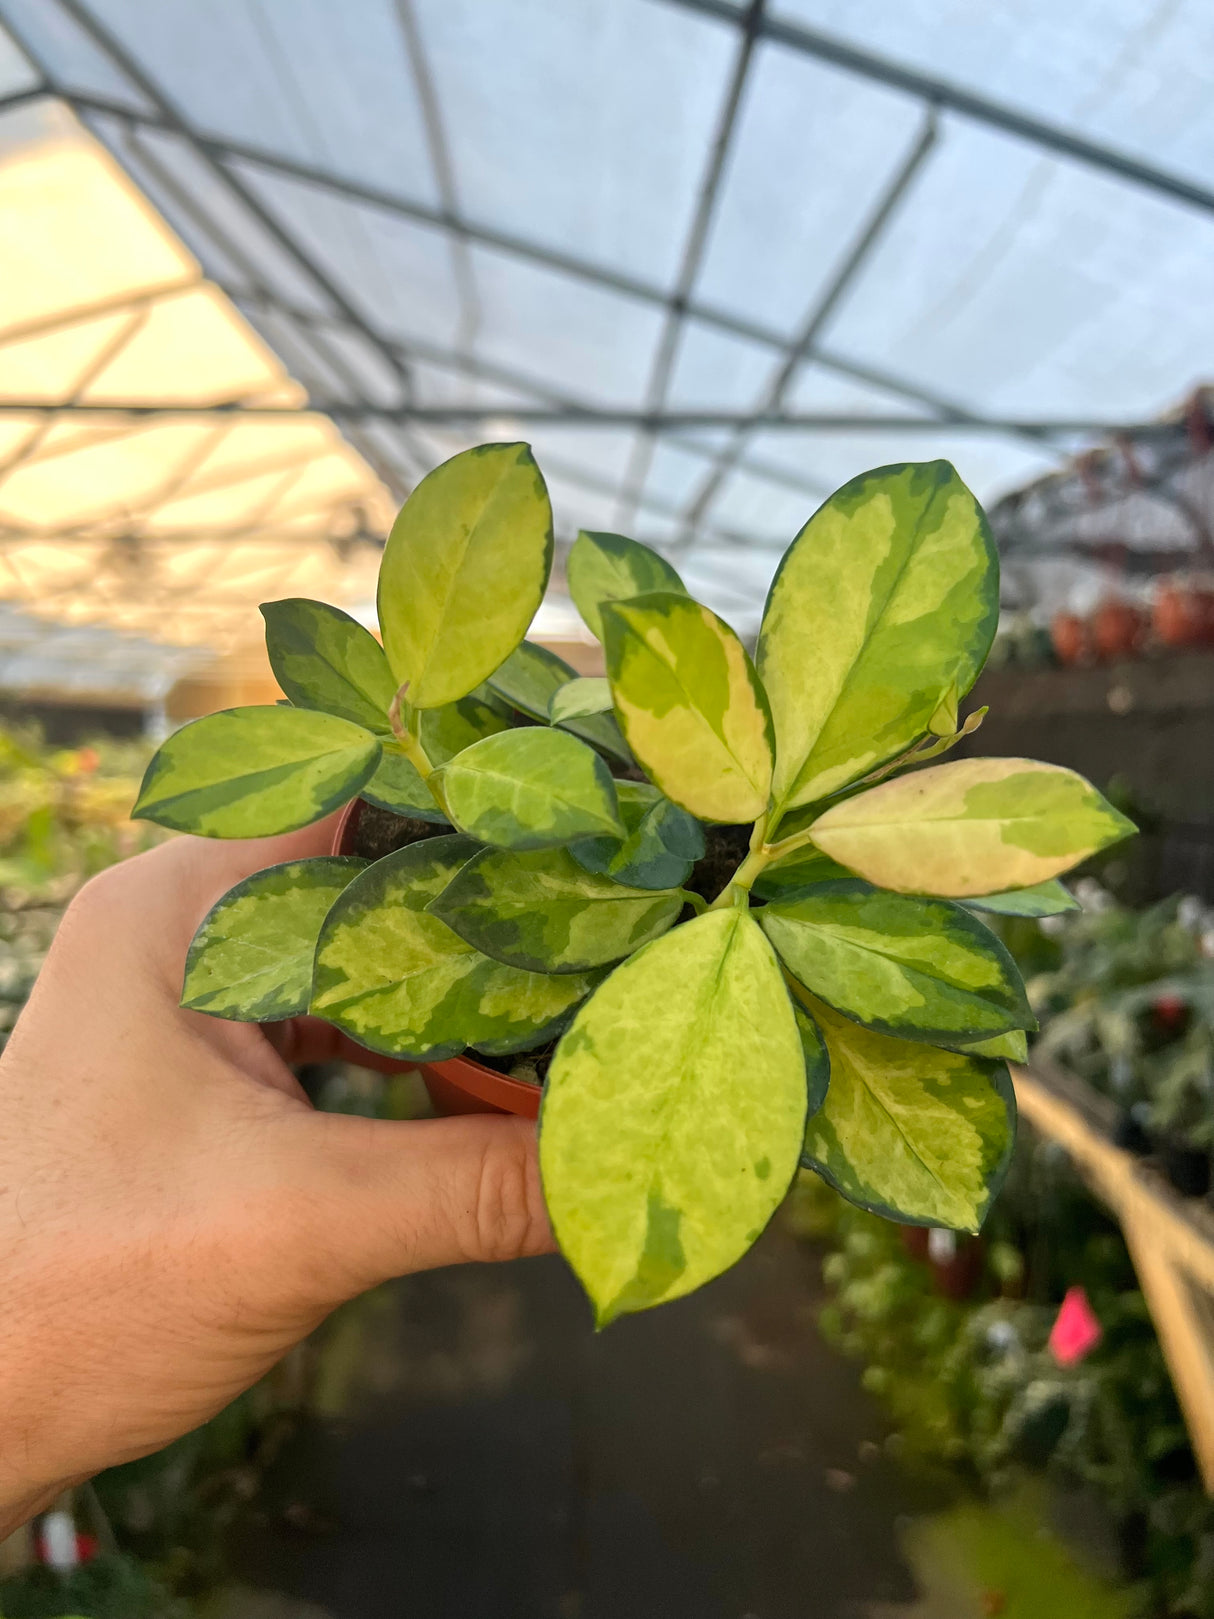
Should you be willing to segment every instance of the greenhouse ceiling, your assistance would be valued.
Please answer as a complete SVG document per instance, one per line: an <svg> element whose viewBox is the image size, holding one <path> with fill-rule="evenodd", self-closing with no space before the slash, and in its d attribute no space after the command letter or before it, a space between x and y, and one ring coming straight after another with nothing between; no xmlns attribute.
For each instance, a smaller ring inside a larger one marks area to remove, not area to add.
<svg viewBox="0 0 1214 1619"><path fill-rule="evenodd" d="M548 476L561 537L581 526L629 531L672 554L695 591L751 630L779 551L827 491L868 465L946 455L986 500L1056 467L1107 429L1147 423L1214 372L1214 8L1198 0L1007 0L982 6L941 0L297 0L0 0L0 558L27 575L26 600L57 588L64 611L186 641L228 633L237 603L272 593L364 598L390 504L438 459L482 438L527 437Z"/></svg>

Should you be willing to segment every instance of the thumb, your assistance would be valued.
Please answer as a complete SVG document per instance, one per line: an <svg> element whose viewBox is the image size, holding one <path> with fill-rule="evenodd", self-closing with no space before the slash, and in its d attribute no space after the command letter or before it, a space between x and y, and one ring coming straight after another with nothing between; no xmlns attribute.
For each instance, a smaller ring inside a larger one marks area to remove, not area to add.
<svg viewBox="0 0 1214 1619"><path fill-rule="evenodd" d="M544 1204L538 1166L536 1125L514 1116L480 1115L402 1122L363 1119L355 1116L300 1113L292 1122L305 1163L292 1166L305 1193L316 1229L308 1248L321 1265L331 1304L394 1276L469 1261L500 1261L553 1251L555 1245Z"/></svg>

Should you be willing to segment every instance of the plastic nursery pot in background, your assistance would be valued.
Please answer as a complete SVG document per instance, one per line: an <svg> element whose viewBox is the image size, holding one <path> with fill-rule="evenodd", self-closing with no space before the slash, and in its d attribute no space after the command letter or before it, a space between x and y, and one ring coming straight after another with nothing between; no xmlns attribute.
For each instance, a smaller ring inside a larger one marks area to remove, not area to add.
<svg viewBox="0 0 1214 1619"><path fill-rule="evenodd" d="M435 1110L444 1115L483 1113L513 1114L534 1119L538 1117L541 1089L536 1085L511 1078L468 1057L459 1057L436 1063L419 1063L391 1058L363 1049L350 1039L350 1060L383 1072L400 1072L416 1069L420 1072ZM336 855L354 854L363 800L355 799L343 812L335 833L332 853Z"/></svg>
<svg viewBox="0 0 1214 1619"><path fill-rule="evenodd" d="M1071 612L1060 612L1055 614L1051 622L1051 638L1055 653L1060 664L1068 666L1089 662L1092 654L1089 627L1079 615Z"/></svg>
<svg viewBox="0 0 1214 1619"><path fill-rule="evenodd" d="M1146 631L1146 616L1139 607L1120 597L1108 596L1099 604L1091 620L1091 634L1097 656L1104 661L1114 661L1133 656L1140 650Z"/></svg>
<svg viewBox="0 0 1214 1619"><path fill-rule="evenodd" d="M1167 647L1178 648L1214 645L1214 585L1207 579L1174 577L1160 582L1155 594L1152 612L1153 629L1160 642Z"/></svg>

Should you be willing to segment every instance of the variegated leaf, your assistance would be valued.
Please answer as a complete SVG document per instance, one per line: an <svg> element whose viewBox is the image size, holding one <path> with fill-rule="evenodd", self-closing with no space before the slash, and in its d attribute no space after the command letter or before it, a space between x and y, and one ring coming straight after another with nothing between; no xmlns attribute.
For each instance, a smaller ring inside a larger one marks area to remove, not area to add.
<svg viewBox="0 0 1214 1619"><path fill-rule="evenodd" d="M507 730L510 721L495 704L472 694L444 707L422 711L418 718L419 739L432 765L442 764L482 738ZM442 823L449 819L416 769L392 737L383 740L383 758L371 782L362 790L362 798L401 815Z"/></svg>
<svg viewBox="0 0 1214 1619"><path fill-rule="evenodd" d="M488 683L495 694L528 717L548 723L550 705L556 692L565 685L579 678L572 666L544 647L524 640L490 677ZM633 762L613 714L603 713L562 721L563 727L626 765Z"/></svg>
<svg viewBox="0 0 1214 1619"><path fill-rule="evenodd" d="M963 898L1042 883L1135 831L1133 824L1110 805L1084 778L1065 768L1022 758L962 760L922 770L878 785L835 806L813 824L812 839L820 849L875 884L889 889Z"/></svg>
<svg viewBox="0 0 1214 1619"><path fill-rule="evenodd" d="M494 706L474 696L470 695L442 707L423 711L418 718L419 739L432 765L444 764L478 741L509 729L509 723Z"/></svg>
<svg viewBox="0 0 1214 1619"><path fill-rule="evenodd" d="M1027 1061L1028 1051L1027 1033L1023 1030L1011 1030L1004 1034L978 1041L968 1042L949 1040L937 1042L951 1049L977 1057L1023 1063Z"/></svg>
<svg viewBox="0 0 1214 1619"><path fill-rule="evenodd" d="M493 735L464 750L435 774L439 788L454 825L484 842L523 851L559 846L578 838L604 833L622 835L624 828L619 818L614 783L604 762L583 742L559 730L531 727Z"/></svg>
<svg viewBox="0 0 1214 1619"><path fill-rule="evenodd" d="M576 669L546 647L524 640L513 650L505 661L489 675L487 683L491 690L520 712L535 720L547 723L552 697L561 687L578 678Z"/></svg>
<svg viewBox="0 0 1214 1619"><path fill-rule="evenodd" d="M984 513L950 464L941 461L884 467L853 479L829 499L803 528L780 565L767 602L756 658L774 718L777 752L773 796L779 809L823 799L905 749L927 730L941 705L968 691L989 652L999 614L998 560Z"/></svg>
<svg viewBox="0 0 1214 1619"><path fill-rule="evenodd" d="M278 684L295 706L328 712L380 734L390 733L388 711L398 686L382 647L369 630L343 611L325 603L300 597L260 604L265 623L267 655Z"/></svg>
<svg viewBox="0 0 1214 1619"><path fill-rule="evenodd" d="M628 835L622 839L605 837L582 840L569 845L569 853L586 871L610 877L617 882L645 889L675 888L686 881L694 865L705 853L704 834L699 822L665 798L650 783L616 782L620 813Z"/></svg>
<svg viewBox="0 0 1214 1619"><path fill-rule="evenodd" d="M595 975L546 975L520 971L483 956L424 908L444 888L478 846L470 839L456 835L417 842L376 862L351 883L325 918L316 952L311 1009L369 1048L389 1055L434 1060L454 1056L467 1045L499 1052L527 1047L577 1005L597 980Z"/></svg>
<svg viewBox="0 0 1214 1619"><path fill-rule="evenodd" d="M626 537L612 533L581 531L570 551L566 566L566 576L570 594L585 623L598 640L603 640L601 609L603 603L656 592L687 593L677 571L654 550Z"/></svg>
<svg viewBox="0 0 1214 1619"><path fill-rule="evenodd" d="M821 1031L830 1055L830 1083L823 1106L807 1121L804 1160L852 1203L905 1223L978 1231L1010 1162L1015 1136L1015 1100L1006 1066L914 1042L899 1040L861 1027L810 996L800 996Z"/></svg>
<svg viewBox="0 0 1214 1619"><path fill-rule="evenodd" d="M816 1113L825 1100L829 1086L830 1074L830 1062L829 1053L821 1033L806 1007L794 998L793 1008L801 1041L806 1070L808 1098L808 1119Z"/></svg>
<svg viewBox="0 0 1214 1619"><path fill-rule="evenodd" d="M825 883L790 902L767 905L758 915L762 925L792 975L816 996L855 1021L885 1033L923 1041L961 1037L976 1039L1036 1025L1015 962L994 934L959 905L885 892L855 879Z"/></svg>
<svg viewBox="0 0 1214 1619"><path fill-rule="evenodd" d="M996 914L1031 917L1049 916L1080 910L1079 903L1065 886L1056 878L1030 887L973 897L965 902L968 909Z"/></svg>
<svg viewBox="0 0 1214 1619"><path fill-rule="evenodd" d="M416 709L434 708L467 695L496 669L522 639L544 593L551 565L553 542L551 509L545 484L527 445L487 444L458 454L427 475L413 490L391 529L379 573L378 609L385 650L396 681L407 686L407 701Z"/></svg>
<svg viewBox="0 0 1214 1619"><path fill-rule="evenodd" d="M445 822L447 818L413 764L391 739L385 739L381 761L369 783L362 788L360 796L370 803L402 816L434 822Z"/></svg>
<svg viewBox="0 0 1214 1619"><path fill-rule="evenodd" d="M747 912L732 908L703 915L641 951L613 973L579 1012L552 1060L541 1111L540 1160L546 1203L559 1244L591 1298L600 1328L618 1316L685 1295L726 1269L751 1247L782 1200L794 1175L808 1111L806 1072L799 1029L772 950Z"/></svg>
<svg viewBox="0 0 1214 1619"><path fill-rule="evenodd" d="M243 838L266 836L293 830L316 821L354 797L376 772L382 750L378 739L362 727L327 713L285 706L271 705L229 709L196 720L171 735L150 761L132 815L172 828L212 837Z"/></svg>
<svg viewBox="0 0 1214 1619"><path fill-rule="evenodd" d="M823 883L852 877L855 874L808 844L764 868L751 886L753 894L764 901L779 902L790 901Z"/></svg>
<svg viewBox="0 0 1214 1619"><path fill-rule="evenodd" d="M771 723L763 693L746 650L731 628L707 608L685 596L659 593L602 606L607 667L618 717L630 748L666 796L696 817L732 824L756 819L767 808L772 766Z"/></svg>
<svg viewBox="0 0 1214 1619"><path fill-rule="evenodd" d="M676 921L684 903L682 894L631 888L583 870L563 848L527 853L488 849L473 857L429 908L472 945L499 960L526 970L555 973L579 972L623 958L670 928Z"/></svg>
<svg viewBox="0 0 1214 1619"><path fill-rule="evenodd" d="M603 677L587 677L574 679L558 689L550 699L548 719L555 725L611 711L612 705L610 683Z"/></svg>
<svg viewBox="0 0 1214 1619"><path fill-rule="evenodd" d="M262 869L234 886L210 910L195 933L187 955L181 1006L229 1020L260 1022L278 1021L305 1012L309 1006L314 952L324 918L338 896L368 862L352 857L329 857L294 861Z"/></svg>

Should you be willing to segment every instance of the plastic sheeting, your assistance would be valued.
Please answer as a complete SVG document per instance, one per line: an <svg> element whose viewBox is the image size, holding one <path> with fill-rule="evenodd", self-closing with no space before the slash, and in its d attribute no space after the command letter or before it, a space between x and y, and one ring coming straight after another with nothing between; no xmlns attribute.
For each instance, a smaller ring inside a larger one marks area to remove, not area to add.
<svg viewBox="0 0 1214 1619"><path fill-rule="evenodd" d="M1082 434L1016 432L1016 421L1148 421L1209 375L1214 359L1214 120L1214 11L1200 0L1006 0L978 8L961 0L768 0L773 29L747 51L744 6L706 0L218 0L201 7L156 0L0 0L0 15L21 45L0 60L10 95L31 84L31 59L101 137L311 397L396 412L345 429L383 477L405 489L428 463L482 437L530 437L551 482L560 532L619 526L669 550L695 587L746 630L753 626L778 552L825 493L858 471L890 461L947 455L985 500L1062 464ZM787 411L906 420L904 427L682 428L652 438L632 424L517 424L511 412L537 408L754 412L772 405ZM1109 151L1114 162L1064 154L945 95L935 118L905 74L922 74ZM445 425L399 419L408 405L492 410L489 421ZM930 145L879 229L873 217L920 141ZM984 418L982 431L949 426L950 411ZM788 348L810 329L809 351L788 367ZM1149 164L1168 184L1117 169ZM735 118L728 114L741 65L746 64Z"/></svg>

